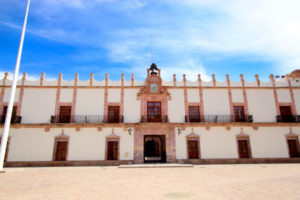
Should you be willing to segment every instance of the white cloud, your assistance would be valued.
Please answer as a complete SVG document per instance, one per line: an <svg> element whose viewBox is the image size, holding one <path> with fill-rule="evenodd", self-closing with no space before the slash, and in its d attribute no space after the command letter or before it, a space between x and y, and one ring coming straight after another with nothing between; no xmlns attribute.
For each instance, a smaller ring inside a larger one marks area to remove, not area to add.
<svg viewBox="0 0 300 200"><path fill-rule="evenodd" d="M45 26L31 28L33 34L76 45L94 45L107 50L106 56L111 62L124 63L132 66L131 71L144 76L145 68L149 66L150 60L150 49L149 34L152 33L155 62L163 68L162 73L165 78L171 80L174 72L180 74L184 71L189 79L196 79L196 73L204 73L203 77L210 79L206 74L209 69L202 65L200 55L210 57L220 57L244 55L249 56L249 60L258 58L275 63L278 72L287 73L296 68L300 68L299 54L300 50L300 1L296 0L188 0L181 1L177 0L149 1L143 0L126 0L122 1L112 0L46 0L35 2L36 8L33 15L40 18L45 22ZM110 14L120 15L118 19L101 18L100 11L106 11ZM114 26L114 20L124 21L125 25L119 27L120 23ZM76 14L70 14L67 9L74 9ZM20 28L12 24L6 23L5 25L15 28ZM100 5L106 5L107 7L96 7ZM152 9L155 5L158 9ZM133 12L126 14L128 10Z"/></svg>
<svg viewBox="0 0 300 200"><path fill-rule="evenodd" d="M202 1L190 0L177 2L193 7L205 8L217 12L221 17L213 23L205 30L210 34L203 41L210 41L209 46L204 43L199 46L213 47L208 49L218 52L241 54L251 54L263 56L267 59L276 61L280 70L286 72L300 67L299 53L300 51L300 14L299 10L300 6L300 1L296 0L289 0L285 1L275 0L262 0L240 1ZM196 44L199 44L199 39L195 38Z"/></svg>

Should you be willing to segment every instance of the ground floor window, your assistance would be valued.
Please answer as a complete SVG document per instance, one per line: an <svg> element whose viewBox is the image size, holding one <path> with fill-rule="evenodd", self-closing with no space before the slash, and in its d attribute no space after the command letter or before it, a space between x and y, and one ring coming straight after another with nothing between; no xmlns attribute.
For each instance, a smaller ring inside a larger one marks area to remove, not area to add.
<svg viewBox="0 0 300 200"><path fill-rule="evenodd" d="M64 139L57 138L55 141L53 157L54 162L55 161L66 161L67 159L68 147L68 143L69 143L68 139L62 138Z"/></svg>
<svg viewBox="0 0 300 200"><path fill-rule="evenodd" d="M238 150L239 158L251 158L251 152L249 138L238 138L237 142L238 144Z"/></svg>
<svg viewBox="0 0 300 200"><path fill-rule="evenodd" d="M299 150L300 152L299 142L297 138L289 138L287 139L289 154L291 158L298 157L300 157L300 153Z"/></svg>

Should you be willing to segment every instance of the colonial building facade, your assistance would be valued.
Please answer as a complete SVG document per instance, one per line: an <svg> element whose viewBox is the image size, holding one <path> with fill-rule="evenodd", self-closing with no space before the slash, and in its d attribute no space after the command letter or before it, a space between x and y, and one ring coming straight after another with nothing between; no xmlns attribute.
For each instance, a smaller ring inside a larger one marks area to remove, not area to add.
<svg viewBox="0 0 300 200"><path fill-rule="evenodd" d="M246 82L241 74L239 82L232 82L227 74L225 82L216 81L214 74L211 81L202 81L200 74L197 81L188 81L184 74L182 80L178 81L175 74L172 81L167 82L161 79L160 71L154 63L147 71L146 80L141 82L135 80L133 74L130 81L126 81L123 74L120 81L111 81L108 76L102 81L95 81L92 74L88 81L80 81L77 73L73 81L64 81L61 73L56 81L47 81L44 74L36 81L26 80L26 73L18 83L13 112L5 162L5 166L47 166L70 165L111 165L156 162L179 163L245 163L268 162L300 162L300 148L299 144L300 128L300 70L296 70L285 77L275 80L274 76L270 74L270 81L263 83L256 74L254 82ZM1 81L0 93L1 135L10 93L10 82L7 72Z"/></svg>

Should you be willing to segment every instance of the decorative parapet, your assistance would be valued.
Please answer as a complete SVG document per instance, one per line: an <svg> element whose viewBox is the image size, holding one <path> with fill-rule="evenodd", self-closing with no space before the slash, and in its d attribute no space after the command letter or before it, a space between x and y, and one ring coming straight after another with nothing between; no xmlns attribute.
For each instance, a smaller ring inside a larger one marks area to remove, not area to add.
<svg viewBox="0 0 300 200"><path fill-rule="evenodd" d="M285 77L280 79L274 78L274 75L270 75L270 81L265 82L260 80L258 75L256 73L254 81L250 82L244 80L244 76L240 74L240 81L231 81L228 74L225 81L218 81L213 73L211 81L205 81L201 79L201 75L198 73L198 79L194 81L189 81L184 73L183 79L179 81L176 78L176 74L173 75L173 80L169 81L162 81L164 87L202 87L209 88L238 87L249 87L253 88L258 87L262 88L285 87L289 87L290 85L293 87L300 87L300 70L295 70L289 74ZM116 81L109 80L109 76L107 73L105 79L100 81L94 79L94 75L92 72L89 79L84 81L80 80L79 76L80 75L76 74L74 79L69 81L63 80L63 75L59 73L59 77L55 80L47 80L44 73L42 73L40 78L36 80L28 80L27 75L28 74L24 74L22 78L18 82L18 86L25 85L23 86L39 87L37 86L48 87L46 86L52 87L56 86L67 87L71 87L76 85L76 83L78 87L106 87L104 86L113 87L140 87L145 86L145 81L137 81L134 77L133 73L130 80L126 81L124 74L121 75L120 80ZM10 86L12 82L10 78L8 73L6 72L3 77L0 81L0 86ZM158 75L160 75L160 70L158 70Z"/></svg>

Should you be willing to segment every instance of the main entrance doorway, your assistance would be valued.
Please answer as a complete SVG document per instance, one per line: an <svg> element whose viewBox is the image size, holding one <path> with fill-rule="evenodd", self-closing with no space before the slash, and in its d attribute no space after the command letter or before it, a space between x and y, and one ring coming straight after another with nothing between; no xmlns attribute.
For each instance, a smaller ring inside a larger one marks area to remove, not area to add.
<svg viewBox="0 0 300 200"><path fill-rule="evenodd" d="M144 138L144 162L166 162L166 149L165 136L163 135L145 135Z"/></svg>

